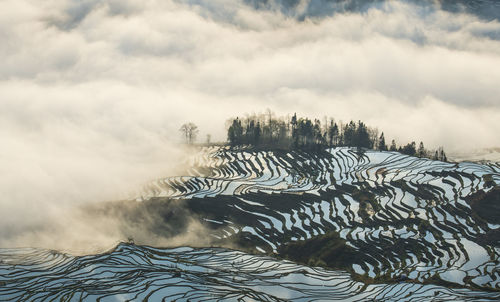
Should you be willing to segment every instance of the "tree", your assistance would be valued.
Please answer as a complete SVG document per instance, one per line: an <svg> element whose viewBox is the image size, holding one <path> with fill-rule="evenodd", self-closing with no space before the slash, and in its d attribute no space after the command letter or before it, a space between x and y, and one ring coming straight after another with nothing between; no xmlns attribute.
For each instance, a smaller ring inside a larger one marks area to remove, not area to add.
<svg viewBox="0 0 500 302"><path fill-rule="evenodd" d="M180 131L182 132L184 137L187 144L191 144L194 142L199 131L197 126L194 123L191 122L183 124L179 130Z"/></svg>
<svg viewBox="0 0 500 302"><path fill-rule="evenodd" d="M319 119L310 119L306 117L301 117L295 114L284 117L276 117L272 111L268 110L264 113L246 115L241 119L237 117L227 120L227 140L231 146L246 145L257 147L263 147L285 149L303 149L311 151L318 151L327 146L341 146L356 147L360 149L375 149L386 152L388 149L383 132L379 134L379 130L368 126L361 121L345 123L340 121L336 124L333 118L327 119L322 123ZM418 150L415 142L397 147L395 140L392 140L389 150L396 151L413 156L431 157L434 152L426 151L422 141L418 146ZM196 137L197 127L191 123L183 125L181 129L188 143L192 143ZM440 160L447 160L444 152L441 147L433 157Z"/></svg>
<svg viewBox="0 0 500 302"><path fill-rule="evenodd" d="M332 120L330 120L330 126L328 126L327 133L328 139L328 143L330 146L330 147L334 145L335 144L335 140L339 134L339 128L338 128L336 123Z"/></svg>
<svg viewBox="0 0 500 302"><path fill-rule="evenodd" d="M380 151L387 151L387 146L385 142L385 140L384 133L382 132L380 137L379 138L378 147Z"/></svg>
<svg viewBox="0 0 500 302"><path fill-rule="evenodd" d="M426 155L426 150L425 150L423 142L421 141L419 145L419 147L417 153L419 157L425 157Z"/></svg>
<svg viewBox="0 0 500 302"><path fill-rule="evenodd" d="M415 156L416 154L416 144L414 141L404 146L401 151L404 154L410 155L411 156Z"/></svg>
<svg viewBox="0 0 500 302"><path fill-rule="evenodd" d="M324 138L321 131L321 123L319 119L315 119L313 127L313 137L314 141L313 142L318 145L323 143L324 139Z"/></svg>
<svg viewBox="0 0 500 302"><path fill-rule="evenodd" d="M245 141L245 143L250 144L255 144L254 140L255 134L255 122L252 118L249 122L247 122L246 130L244 135Z"/></svg>
<svg viewBox="0 0 500 302"><path fill-rule="evenodd" d="M260 141L261 131L261 129L260 122L257 122L257 124L255 128L254 135L253 139L254 145L258 145Z"/></svg>
<svg viewBox="0 0 500 302"><path fill-rule="evenodd" d="M287 145L288 137L287 138L288 133L287 126L286 122L282 120L278 122L277 140L276 140L280 145L285 146Z"/></svg>
<svg viewBox="0 0 500 302"><path fill-rule="evenodd" d="M439 160L446 162L447 160L446 154L445 153L443 147L439 147L438 152L439 150Z"/></svg>
<svg viewBox="0 0 500 302"><path fill-rule="evenodd" d="M338 139L339 131L338 127L336 123L334 123L333 118L330 122L330 126L328 128L327 135L328 133L329 145L332 146L336 146L338 143Z"/></svg>
<svg viewBox="0 0 500 302"><path fill-rule="evenodd" d="M356 126L354 122L352 121L350 121L348 125L347 123L344 128L343 135L343 144L346 146L354 146L355 144L356 138L355 140L356 132Z"/></svg>
<svg viewBox="0 0 500 302"><path fill-rule="evenodd" d="M228 137L229 143L233 146L243 143L243 128L241 124L241 119L240 121L238 117L237 118L233 120L232 125L229 127L228 132Z"/></svg>
<svg viewBox="0 0 500 302"><path fill-rule="evenodd" d="M398 150L396 144L395 140L393 139L391 143L390 150L391 151L396 151Z"/></svg>
<svg viewBox="0 0 500 302"><path fill-rule="evenodd" d="M298 126L297 128L298 123L297 116L295 112L291 119L292 133L291 132L292 138L292 144L295 146L293 147L297 147L299 143L298 139Z"/></svg>
<svg viewBox="0 0 500 302"><path fill-rule="evenodd" d="M355 133L353 139L353 143L354 147L371 149L372 148L372 144L368 130L368 129L364 123L358 120L358 124L355 130Z"/></svg>
<svg viewBox="0 0 500 302"><path fill-rule="evenodd" d="M379 148L379 132L377 128L371 128L367 126L367 130L369 134L370 144L370 148L374 150L378 150Z"/></svg>

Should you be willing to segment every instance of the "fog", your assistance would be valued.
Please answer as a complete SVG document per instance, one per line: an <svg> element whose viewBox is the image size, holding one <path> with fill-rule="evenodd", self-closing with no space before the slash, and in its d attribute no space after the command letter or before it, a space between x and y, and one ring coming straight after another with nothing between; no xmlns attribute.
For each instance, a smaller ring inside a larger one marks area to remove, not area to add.
<svg viewBox="0 0 500 302"><path fill-rule="evenodd" d="M395 138L399 143L423 140L428 147L444 146L447 151L500 146L500 22L493 18L475 14L466 9L442 9L431 0L420 6L407 1L378 1L370 6L358 1L346 1L340 6L328 1L186 1L51 0L47 1L5 0L0 3L0 138L2 145L0 153L0 246L62 246L76 236L79 243L108 245L124 237L109 221L108 230L75 214L74 207L94 202L127 198L145 182L158 177L178 174L184 151L179 149L181 123L192 121L200 127L199 142L209 133L215 141L225 141L225 123L228 117L270 109L281 115L293 113L314 117L332 116L337 120L361 120L384 131L387 139ZM47 223L51 223L50 232L40 232Z"/></svg>

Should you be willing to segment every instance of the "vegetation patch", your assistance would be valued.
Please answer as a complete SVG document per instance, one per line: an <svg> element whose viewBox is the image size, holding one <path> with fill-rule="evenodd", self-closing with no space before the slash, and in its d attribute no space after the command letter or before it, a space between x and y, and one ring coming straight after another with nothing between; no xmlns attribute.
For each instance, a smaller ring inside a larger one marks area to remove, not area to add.
<svg viewBox="0 0 500 302"><path fill-rule="evenodd" d="M246 114L244 118L237 117L228 120L227 141L231 147L238 149L242 146L251 146L259 150L267 150L276 149L285 151L290 150L300 150L320 152L326 147L333 147L346 146L355 147L360 151L367 149L371 149L383 151L395 151L412 156L425 157L436 160L447 161L446 155L442 147L437 150L427 150L422 142L418 145L413 141L405 145L397 146L394 139L388 146L383 132L379 135L378 129L370 127L361 121L351 121L347 123L337 123L334 119L324 120L317 119L312 120L306 117L301 117L296 115L277 118L273 112L269 111L264 114ZM181 127L187 143L192 143L189 130L195 124L189 123Z"/></svg>
<svg viewBox="0 0 500 302"><path fill-rule="evenodd" d="M340 237L338 233L333 231L322 235L316 236L310 239L286 243L279 247L277 253L278 257L300 263L312 266L319 266L328 268L350 270L353 263L357 263L359 259L358 253L355 249L347 245L345 240Z"/></svg>
<svg viewBox="0 0 500 302"><path fill-rule="evenodd" d="M371 216L372 216L382 208L380 206L376 200L376 196L372 193L368 191L363 191L356 189L352 192L352 198L359 202L359 206L358 215L365 221L369 220Z"/></svg>
<svg viewBox="0 0 500 302"><path fill-rule="evenodd" d="M480 217L490 223L499 224L500 222L500 186L496 186L491 190L487 192L480 190L473 194L472 194L465 199L471 207L474 212Z"/></svg>
<svg viewBox="0 0 500 302"><path fill-rule="evenodd" d="M495 229L491 230L487 230L484 234L479 234L477 238L477 243L484 246L486 245L490 245L498 247L500 247L500 229Z"/></svg>

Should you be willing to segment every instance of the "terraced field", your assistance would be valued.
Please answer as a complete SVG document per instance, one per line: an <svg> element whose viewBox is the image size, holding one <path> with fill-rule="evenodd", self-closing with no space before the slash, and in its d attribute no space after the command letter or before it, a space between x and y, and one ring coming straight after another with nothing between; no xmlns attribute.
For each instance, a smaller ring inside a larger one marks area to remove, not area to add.
<svg viewBox="0 0 500 302"><path fill-rule="evenodd" d="M113 300L118 295L125 299L154 298L162 296L184 300L285 300L410 300L500 300L500 164L448 163L407 156L396 152L357 151L351 148L337 148L316 152L254 151L248 148L234 149L214 147L201 149L189 159L187 176L160 179L146 186L134 204L159 210L168 206L173 208L160 222L172 229L179 228L179 213L204 225L213 246L234 247L242 251L217 248L194 248L160 249L122 244L110 253L78 258L43 250L0 250L0 295L18 298L41 297L103 298ZM303 265L278 259L290 259Z"/></svg>
<svg viewBox="0 0 500 302"><path fill-rule="evenodd" d="M360 282L352 281L346 272L332 271L298 265L287 261L278 261L270 257L248 255L242 252L224 249L197 249L189 248L161 249L124 244L120 244L111 252L99 255L80 257L75 257L51 251L30 249L0 250L0 257L5 260L0 265L0 297L5 301L169 301L306 301L320 300L363 301L374 299L388 301L424 301L430 299L472 301L490 301L495 298L500 298L500 294L485 293L463 289L450 289L440 286L405 283L386 285L379 284L366 286Z"/></svg>
<svg viewBox="0 0 500 302"><path fill-rule="evenodd" d="M280 246L291 241L306 240L331 232L337 232L357 253L351 267L355 273L373 278L384 275L393 279L405 274L411 279L421 282L438 279L460 285L499 289L499 257L500 253L498 185L500 181L500 168L499 164L449 163L407 156L399 153L369 151L361 153L349 148L335 148L322 153L233 151L228 149L203 150L191 159L191 176L161 179L150 185L141 196L142 200L161 197L184 199L191 211L197 214L214 229L212 236L222 240L234 237L261 252L277 252ZM476 195L491 195L496 205L490 215L474 211L469 205Z"/></svg>

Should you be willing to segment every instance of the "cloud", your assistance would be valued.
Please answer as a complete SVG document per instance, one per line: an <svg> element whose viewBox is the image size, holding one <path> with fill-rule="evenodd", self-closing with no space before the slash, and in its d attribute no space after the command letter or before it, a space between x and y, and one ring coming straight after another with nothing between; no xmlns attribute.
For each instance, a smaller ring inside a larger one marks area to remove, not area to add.
<svg viewBox="0 0 500 302"><path fill-rule="evenodd" d="M387 139L395 138L402 143L422 140L430 147L444 146L446 150L500 146L500 116L500 24L497 19L467 13L468 9L443 9L429 1L424 5L393 1L365 5L363 1L294 1L268 2L216 0L207 2L191 0L144 1L90 0L83 1L55 0L40 2L26 0L4 0L0 4L0 138L3 147L0 153L0 228L27 239L25 231L59 215L43 211L96 201L122 198L149 179L174 173L182 154L175 146L180 139L178 129L186 121L194 121L201 129L200 140L212 133L212 140L225 141L224 125L228 117L272 109L280 115L296 112L313 117L333 116L338 120L360 119L385 131Z"/></svg>
<svg viewBox="0 0 500 302"><path fill-rule="evenodd" d="M243 0L256 9L272 10L279 11L289 16L292 16L300 20L313 17L323 17L335 14L364 12L374 7L380 8L389 7L395 3L383 0ZM486 20L500 19L500 7L496 6L493 1L487 0L478 1L458 0L453 1L439 0L405 0L404 2L418 5L430 10L437 9L455 13L469 13ZM390 4L388 7L387 2Z"/></svg>

